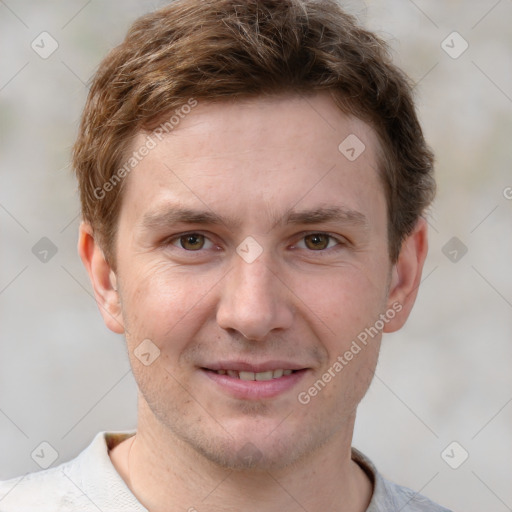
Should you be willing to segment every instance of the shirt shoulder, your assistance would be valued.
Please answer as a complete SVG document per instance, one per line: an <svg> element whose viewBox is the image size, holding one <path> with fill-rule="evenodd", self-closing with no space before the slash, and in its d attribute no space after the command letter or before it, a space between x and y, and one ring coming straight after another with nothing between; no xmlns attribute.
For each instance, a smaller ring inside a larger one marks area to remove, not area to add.
<svg viewBox="0 0 512 512"><path fill-rule="evenodd" d="M432 501L426 497L406 487L394 483L384 478L377 470L370 460L360 452L352 447L352 459L359 464L373 482L373 493L372 498L366 512L394 512L398 510L402 512L451 512L450 510Z"/></svg>
<svg viewBox="0 0 512 512"><path fill-rule="evenodd" d="M86 497L74 483L72 477L68 477L68 473L73 473L74 460L54 468L27 474L23 476L0 482L0 512L29 512L39 510L43 512L53 510L57 512L67 512L72 510L85 511L91 510L90 504L85 503Z"/></svg>
<svg viewBox="0 0 512 512"><path fill-rule="evenodd" d="M453 512L448 509L432 501L426 497L416 492L409 488L396 484L385 479L383 479L385 487L385 492L389 499L393 504L393 507L399 507L397 508L377 508L375 512L396 510L400 510L402 512ZM367 512L373 512L370 508Z"/></svg>
<svg viewBox="0 0 512 512"><path fill-rule="evenodd" d="M115 511L146 512L145 508L137 501L111 463L108 453L109 447L132 435L132 432L118 433L99 432L88 447L75 458L56 467L0 482L0 512L85 512L102 510L104 512Z"/></svg>

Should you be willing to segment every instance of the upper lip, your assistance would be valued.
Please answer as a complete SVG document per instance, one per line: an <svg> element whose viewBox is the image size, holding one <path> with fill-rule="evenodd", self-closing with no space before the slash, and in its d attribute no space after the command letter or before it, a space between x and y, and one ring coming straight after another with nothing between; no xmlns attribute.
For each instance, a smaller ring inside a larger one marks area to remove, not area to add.
<svg viewBox="0 0 512 512"><path fill-rule="evenodd" d="M268 361L257 363L249 363L245 361L221 361L203 366L203 368L215 371L222 370L245 371L257 373L279 369L288 370L299 370L307 368L306 366L296 363L276 360L274 361Z"/></svg>

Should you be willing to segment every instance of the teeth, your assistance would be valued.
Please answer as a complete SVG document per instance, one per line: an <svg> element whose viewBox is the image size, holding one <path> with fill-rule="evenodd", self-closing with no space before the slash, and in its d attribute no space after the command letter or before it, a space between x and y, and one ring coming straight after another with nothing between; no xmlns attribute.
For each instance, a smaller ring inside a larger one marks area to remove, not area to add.
<svg viewBox="0 0 512 512"><path fill-rule="evenodd" d="M273 371L269 371L257 373L255 375L255 379L258 381L267 381L272 379L273 377Z"/></svg>
<svg viewBox="0 0 512 512"><path fill-rule="evenodd" d="M230 370L217 370L216 373L220 375L227 375L233 378L239 378L240 380L251 381L266 381L278 378L289 375L294 371L286 368L286 370L278 369L261 372L240 371Z"/></svg>

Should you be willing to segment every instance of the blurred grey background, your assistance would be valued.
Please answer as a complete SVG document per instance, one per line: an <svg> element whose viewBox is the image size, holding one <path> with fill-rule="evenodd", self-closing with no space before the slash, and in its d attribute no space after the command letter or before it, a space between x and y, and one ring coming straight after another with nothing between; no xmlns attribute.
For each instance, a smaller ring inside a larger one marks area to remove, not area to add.
<svg viewBox="0 0 512 512"><path fill-rule="evenodd" d="M426 135L437 156L438 196L430 214L430 251L417 304L405 329L385 337L375 380L360 407L353 444L369 456L387 477L408 486L457 511L474 512L512 510L512 199L511 145L512 133L512 0L419 0L343 1L349 11L391 43L397 61L415 82L418 105ZM134 18L165 3L146 0L103 1L71 0L66 1L0 0L0 223L1 227L0 312L0 480L40 469L35 455L45 441L55 449L54 466L77 455L98 431L130 429L136 427L136 390L122 338L107 330L98 313L85 270L76 254L79 203L68 159L90 78L102 57L120 41Z"/></svg>

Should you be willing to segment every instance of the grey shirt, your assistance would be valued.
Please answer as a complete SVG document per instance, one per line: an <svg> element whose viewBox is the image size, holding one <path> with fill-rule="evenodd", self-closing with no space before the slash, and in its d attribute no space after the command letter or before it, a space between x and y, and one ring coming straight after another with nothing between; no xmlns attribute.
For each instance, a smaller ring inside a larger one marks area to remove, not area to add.
<svg viewBox="0 0 512 512"><path fill-rule="evenodd" d="M131 492L113 466L108 453L114 446L135 433L136 432L99 432L90 445L73 460L43 471L27 474L22 477L0 482L0 512L99 512L147 512ZM366 512L451 512L438 505L409 489L395 484L383 478L369 460L356 449L352 449L352 457L363 469L373 483L373 496Z"/></svg>

